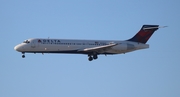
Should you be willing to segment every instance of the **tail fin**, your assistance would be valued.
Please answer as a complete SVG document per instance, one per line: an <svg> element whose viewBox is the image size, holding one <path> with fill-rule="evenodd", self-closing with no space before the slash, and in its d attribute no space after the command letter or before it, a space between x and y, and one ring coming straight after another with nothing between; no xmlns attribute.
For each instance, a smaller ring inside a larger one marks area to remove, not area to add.
<svg viewBox="0 0 180 97"><path fill-rule="evenodd" d="M139 32L138 32L135 36L128 40L126 41L131 41L140 43L144 43L145 44L156 30L158 30L159 26L160 25L143 25Z"/></svg>

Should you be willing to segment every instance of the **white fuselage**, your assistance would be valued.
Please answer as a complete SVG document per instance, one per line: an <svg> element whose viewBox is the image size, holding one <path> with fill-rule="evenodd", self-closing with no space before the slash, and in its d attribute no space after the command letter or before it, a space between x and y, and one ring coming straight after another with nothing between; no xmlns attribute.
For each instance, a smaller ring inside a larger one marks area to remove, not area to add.
<svg viewBox="0 0 180 97"><path fill-rule="evenodd" d="M89 51L85 51L85 49L90 48L94 48L104 46L111 44L117 44L117 45L110 47L106 48L106 47L101 49L97 49L95 52L98 54L118 54L125 53L136 50L149 48L149 45L147 44L140 43L128 41L123 41L105 40L82 40L64 39L45 39L35 38L33 39L29 39L22 43L16 46L15 47L14 49L20 52L26 53L24 52L31 53L61 53L78 54L89 54L94 52Z"/></svg>

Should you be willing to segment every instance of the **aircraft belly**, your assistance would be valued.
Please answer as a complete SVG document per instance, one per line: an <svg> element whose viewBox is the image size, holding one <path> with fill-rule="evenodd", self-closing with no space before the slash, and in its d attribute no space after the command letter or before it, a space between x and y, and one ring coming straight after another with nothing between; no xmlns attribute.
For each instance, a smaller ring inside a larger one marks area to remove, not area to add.
<svg viewBox="0 0 180 97"><path fill-rule="evenodd" d="M54 51L64 51L75 50L76 48L76 46L66 45L61 45L59 46L55 46L51 47L51 49L49 50Z"/></svg>
<svg viewBox="0 0 180 97"><path fill-rule="evenodd" d="M120 50L111 49L111 50L106 51L106 53L111 53L118 54L123 52Z"/></svg>
<svg viewBox="0 0 180 97"><path fill-rule="evenodd" d="M80 47L76 46L73 46L69 45L71 46L65 45L41 45L41 46L33 48L27 48L26 51L31 52L52 52L61 51L59 52L64 51L72 51L73 49L73 51L78 49Z"/></svg>
<svg viewBox="0 0 180 97"><path fill-rule="evenodd" d="M46 44L42 45L37 46L39 47L31 48L27 49L27 51L36 52L64 52L64 51L66 52L71 51L69 52L74 51L84 48L86 48L89 46L84 46L80 45L82 46L76 45L57 45ZM118 54L128 52L132 46L128 46L127 44L119 44L121 45L117 45L111 48L109 48L105 50L99 50L98 53L109 53Z"/></svg>
<svg viewBox="0 0 180 97"><path fill-rule="evenodd" d="M72 50L76 50L78 49L74 46L62 46L64 47L60 47L59 46L58 51L68 51Z"/></svg>

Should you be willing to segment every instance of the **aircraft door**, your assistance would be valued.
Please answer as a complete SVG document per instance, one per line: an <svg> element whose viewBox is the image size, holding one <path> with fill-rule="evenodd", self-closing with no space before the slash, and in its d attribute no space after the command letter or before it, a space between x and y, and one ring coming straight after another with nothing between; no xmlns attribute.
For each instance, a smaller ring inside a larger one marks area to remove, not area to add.
<svg viewBox="0 0 180 97"><path fill-rule="evenodd" d="M34 48L36 47L36 45L34 41L32 42L31 43L31 47Z"/></svg>

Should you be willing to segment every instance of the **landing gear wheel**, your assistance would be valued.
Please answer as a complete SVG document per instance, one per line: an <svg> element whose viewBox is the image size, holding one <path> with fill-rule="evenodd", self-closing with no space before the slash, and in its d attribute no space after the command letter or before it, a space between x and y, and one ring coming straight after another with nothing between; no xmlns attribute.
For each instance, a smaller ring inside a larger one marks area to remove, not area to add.
<svg viewBox="0 0 180 97"><path fill-rule="evenodd" d="M22 52L22 58L25 58L25 52Z"/></svg>
<svg viewBox="0 0 180 97"><path fill-rule="evenodd" d="M25 55L22 55L22 58L25 58Z"/></svg>
<svg viewBox="0 0 180 97"><path fill-rule="evenodd" d="M87 59L90 61L94 60L93 59L91 56Z"/></svg>
<svg viewBox="0 0 180 97"><path fill-rule="evenodd" d="M97 59L99 57L97 55L93 55L93 59Z"/></svg>

